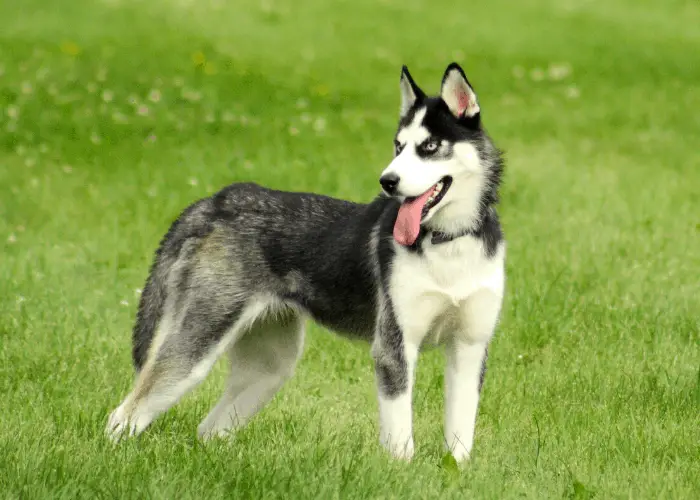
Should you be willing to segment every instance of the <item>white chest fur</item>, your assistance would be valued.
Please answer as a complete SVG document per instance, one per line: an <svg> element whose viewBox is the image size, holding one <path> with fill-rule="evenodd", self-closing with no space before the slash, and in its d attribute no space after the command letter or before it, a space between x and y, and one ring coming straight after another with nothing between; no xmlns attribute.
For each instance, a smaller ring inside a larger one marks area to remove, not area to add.
<svg viewBox="0 0 700 500"><path fill-rule="evenodd" d="M389 291L398 322L406 338L417 344L428 345L442 343L452 335L470 335L464 329L461 312L466 302L475 292L487 289L499 298L503 296L504 280L505 244L501 243L494 257L487 258L481 240L470 236L465 236L449 242L433 245L426 237L421 252L412 252L396 244L396 252L391 274Z"/></svg>

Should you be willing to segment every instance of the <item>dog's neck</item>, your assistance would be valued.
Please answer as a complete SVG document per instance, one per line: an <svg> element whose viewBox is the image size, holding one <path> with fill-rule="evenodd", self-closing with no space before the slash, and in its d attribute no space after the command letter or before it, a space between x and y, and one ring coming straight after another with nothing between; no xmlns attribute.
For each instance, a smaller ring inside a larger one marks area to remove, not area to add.
<svg viewBox="0 0 700 500"><path fill-rule="evenodd" d="M431 218L426 222L423 229L436 235L434 239L435 243L446 242L465 235L478 235L482 233L487 219L490 215L495 216L495 209L498 199L499 176L486 172L475 175L470 175L455 179L450 190L459 190L454 197Z"/></svg>
<svg viewBox="0 0 700 500"><path fill-rule="evenodd" d="M491 212L495 210L495 206L489 205L485 207L479 207L476 214L471 217L465 217L464 220L450 224L444 224L436 225L430 224L431 221L421 227L420 239L430 236L430 240L433 245L449 242L464 236L473 236L478 237L484 232L485 219Z"/></svg>

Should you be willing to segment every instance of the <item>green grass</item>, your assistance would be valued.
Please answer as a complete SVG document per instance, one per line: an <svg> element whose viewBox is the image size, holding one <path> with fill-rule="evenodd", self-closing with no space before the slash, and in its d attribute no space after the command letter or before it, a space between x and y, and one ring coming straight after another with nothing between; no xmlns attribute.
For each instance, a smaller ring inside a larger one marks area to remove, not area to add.
<svg viewBox="0 0 700 500"><path fill-rule="evenodd" d="M700 164L697 153L700 110L700 5L689 0L545 1L466 3L407 0L295 1L75 0L71 2L26 0L0 3L0 492L7 498L151 497L163 498L697 498L700 486ZM264 411L230 442L201 445L194 430L222 389L223 365L203 386L160 420L141 438L113 447L102 435L107 415L131 385L130 330L153 250L175 216L189 203L233 181L253 180L276 188L314 191L368 202L378 190L377 176L389 160L397 116L399 68L405 61L422 87L436 92L444 67L454 59L462 63L480 95L485 124L508 158L501 210L508 241L507 295L502 321L492 345L472 461L459 472L441 466L442 356L434 350L421 358L415 401L417 458L410 464L391 462L378 446L374 379L368 345L344 341L313 326L296 376Z"/></svg>

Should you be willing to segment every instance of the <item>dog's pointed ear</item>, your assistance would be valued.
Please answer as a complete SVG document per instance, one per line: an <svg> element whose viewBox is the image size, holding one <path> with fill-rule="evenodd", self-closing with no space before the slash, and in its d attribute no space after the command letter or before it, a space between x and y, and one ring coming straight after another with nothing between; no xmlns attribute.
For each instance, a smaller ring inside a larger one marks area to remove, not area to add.
<svg viewBox="0 0 700 500"><path fill-rule="evenodd" d="M453 62L448 66L442 79L441 92L441 97L455 117L459 119L476 117L480 113L480 109L475 92L469 83L462 69L458 64Z"/></svg>
<svg viewBox="0 0 700 500"><path fill-rule="evenodd" d="M400 115L402 117L406 115L416 102L423 100L425 95L419 87L415 83L408 70L407 66L404 65L401 72L400 83L401 100Z"/></svg>

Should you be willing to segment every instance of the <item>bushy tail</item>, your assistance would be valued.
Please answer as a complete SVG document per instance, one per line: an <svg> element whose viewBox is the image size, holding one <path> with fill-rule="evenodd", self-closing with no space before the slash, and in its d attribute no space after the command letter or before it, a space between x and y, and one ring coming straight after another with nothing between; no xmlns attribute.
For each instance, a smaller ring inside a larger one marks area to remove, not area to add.
<svg viewBox="0 0 700 500"><path fill-rule="evenodd" d="M166 295L166 283L168 268L170 267L163 257L159 249L144 288L141 295L137 316L132 335L132 353L133 361L136 371L140 371L146 360L156 330L163 313Z"/></svg>
<svg viewBox="0 0 700 500"><path fill-rule="evenodd" d="M202 199L185 209L173 223L161 242L150 270L150 273L142 293L132 337L133 344L132 355L135 367L138 372L145 363L159 323L163 315L168 291L168 285L173 267L180 257L181 251L187 252L187 241L191 239L195 240L209 233L211 229L208 216L211 209L211 199Z"/></svg>

